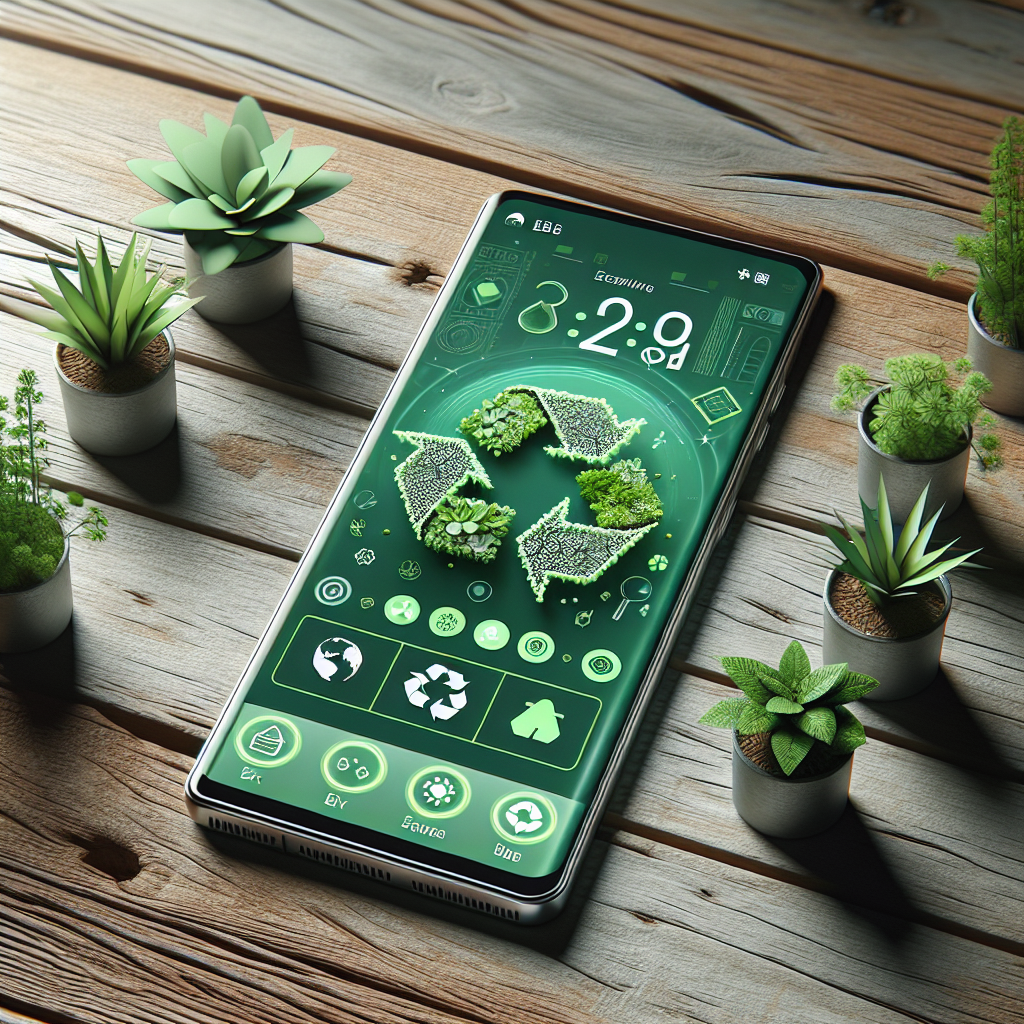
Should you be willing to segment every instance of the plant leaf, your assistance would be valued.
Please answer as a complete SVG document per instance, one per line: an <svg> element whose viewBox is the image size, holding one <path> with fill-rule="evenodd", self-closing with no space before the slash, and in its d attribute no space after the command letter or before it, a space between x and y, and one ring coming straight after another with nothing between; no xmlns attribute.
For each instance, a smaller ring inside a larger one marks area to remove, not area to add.
<svg viewBox="0 0 1024 1024"><path fill-rule="evenodd" d="M179 230L215 230L234 227L234 222L222 213L209 201L201 199L188 199L174 208L169 217L172 227Z"/></svg>
<svg viewBox="0 0 1024 1024"><path fill-rule="evenodd" d="M247 239L233 237L221 232L205 236L201 231L187 235L189 243L201 257L204 275L213 275L226 269L236 261L246 246Z"/></svg>
<svg viewBox="0 0 1024 1024"><path fill-rule="evenodd" d="M841 565L850 567L844 570L862 580L868 579L877 582L873 573L870 568L866 551L862 557L858 546L852 543L831 525L822 524L826 534L846 560Z"/></svg>
<svg viewBox="0 0 1024 1024"><path fill-rule="evenodd" d="M232 125L243 125L247 130L259 151L273 144L273 137L265 116L258 102L250 94L241 98L236 106L232 120Z"/></svg>
<svg viewBox="0 0 1024 1024"><path fill-rule="evenodd" d="M809 658L799 641L793 640L786 649L780 661L780 672L783 680L791 686L795 693L802 681L811 673L811 666Z"/></svg>
<svg viewBox="0 0 1024 1024"><path fill-rule="evenodd" d="M197 130L170 119L160 120L159 128L163 137L175 158L181 163L187 163L183 159L183 155L186 149L194 145L207 142L206 136Z"/></svg>
<svg viewBox="0 0 1024 1024"><path fill-rule="evenodd" d="M75 314L82 326L83 332L101 348L109 342L110 334L107 326L99 316L96 310L89 305L81 294L71 283L55 263L48 260L51 271L64 298Z"/></svg>
<svg viewBox="0 0 1024 1024"><path fill-rule="evenodd" d="M236 202L241 209L248 203L254 201L257 189L264 183L267 177L267 170L262 164L247 172L240 181L236 190Z"/></svg>
<svg viewBox="0 0 1024 1024"><path fill-rule="evenodd" d="M752 659L726 656L720 659L722 665L726 672L735 684L750 698L763 706L771 698L772 694L761 682L761 676L765 674L774 674L774 670L760 661Z"/></svg>
<svg viewBox="0 0 1024 1024"><path fill-rule="evenodd" d="M791 776L810 750L814 742L813 737L801 731L790 729L781 729L772 734L771 741L772 749L782 769L787 776Z"/></svg>
<svg viewBox="0 0 1024 1024"><path fill-rule="evenodd" d="M287 215L277 214L261 227L257 234L261 238L271 241L315 244L324 240L324 235L321 229L312 221L303 214L295 212Z"/></svg>
<svg viewBox="0 0 1024 1024"><path fill-rule="evenodd" d="M276 212L286 205L293 196L293 190L289 188L277 190L272 186L259 201L250 208L242 219L246 222L253 222Z"/></svg>
<svg viewBox="0 0 1024 1024"><path fill-rule="evenodd" d="M174 322L185 312L200 301L202 296L192 299L187 299L157 311L156 315L141 329L131 349L130 357L134 357L140 352L167 327Z"/></svg>
<svg viewBox="0 0 1024 1024"><path fill-rule="evenodd" d="M330 171L321 169L296 188L293 199L288 203L287 210L297 210L319 202L329 197L348 185L352 180L352 176L346 173Z"/></svg>
<svg viewBox="0 0 1024 1024"><path fill-rule="evenodd" d="M879 684L878 680L863 674L852 672L848 672L840 687L825 696L823 703L829 706L833 707L860 699L876 688Z"/></svg>
<svg viewBox="0 0 1024 1024"><path fill-rule="evenodd" d="M76 330L73 325L55 309L45 307L16 298L0 295L0 310L22 318L45 328L50 331L61 332L68 330Z"/></svg>
<svg viewBox="0 0 1024 1024"><path fill-rule="evenodd" d="M245 200L237 200L238 186L248 172L262 165L261 157L252 137L246 128L240 124L233 124L225 136L221 150L221 169L229 190L228 196L235 198L237 203Z"/></svg>
<svg viewBox="0 0 1024 1024"><path fill-rule="evenodd" d="M750 702L745 698L737 698L719 702L706 712L698 721L702 724L724 728L735 728L736 724L740 717L741 713Z"/></svg>
<svg viewBox="0 0 1024 1024"><path fill-rule="evenodd" d="M911 510L903 527L895 553L895 559L903 571L905 558L912 543L920 531L921 523L926 504L929 487L927 483Z"/></svg>
<svg viewBox="0 0 1024 1024"><path fill-rule="evenodd" d="M840 754L852 753L856 748L864 744L866 740L863 726L855 716L846 707L836 707L835 712L837 723L836 733L831 744L831 749Z"/></svg>
<svg viewBox="0 0 1024 1024"><path fill-rule="evenodd" d="M82 340L81 336L52 331L46 331L42 336L48 338L75 350L80 352L104 369L109 369L109 363L95 346Z"/></svg>
<svg viewBox="0 0 1024 1024"><path fill-rule="evenodd" d="M132 173L155 191L173 202L179 202L189 197L191 193L174 184L158 172L156 168L165 166L165 161L139 158L127 161L127 166Z"/></svg>
<svg viewBox="0 0 1024 1024"><path fill-rule="evenodd" d="M272 185L281 171L287 159L294 134L294 129L288 129L271 145L261 148L261 157L268 170L268 180Z"/></svg>
<svg viewBox="0 0 1024 1024"><path fill-rule="evenodd" d="M847 672L847 663L823 666L810 673L802 682L795 695L800 702L807 704L817 699L827 693L843 679Z"/></svg>
<svg viewBox="0 0 1024 1024"><path fill-rule="evenodd" d="M169 218L171 213L178 205L174 202L169 202L142 212L133 218L131 223L145 228L156 230L172 231L179 230L172 227Z"/></svg>
<svg viewBox="0 0 1024 1024"><path fill-rule="evenodd" d="M332 157L337 150L328 146L308 146L291 150L280 173L276 176L273 184L278 187L289 187L294 189L305 182Z"/></svg>
<svg viewBox="0 0 1024 1024"><path fill-rule="evenodd" d="M204 198L209 190L187 172L184 166L175 161L160 162L154 169L156 175L168 182L182 194L176 201L181 202L188 198Z"/></svg>
<svg viewBox="0 0 1024 1024"><path fill-rule="evenodd" d="M796 724L804 733L827 744L831 744L835 735L837 728L836 716L832 709L827 707L816 707L806 711L796 719Z"/></svg>
<svg viewBox="0 0 1024 1024"><path fill-rule="evenodd" d="M803 705L792 700L784 696L774 696L765 704L765 709L770 712L778 714L797 714L804 711Z"/></svg>
<svg viewBox="0 0 1024 1024"><path fill-rule="evenodd" d="M735 726L737 732L742 735L772 732L778 725L779 720L777 715L768 711L760 705L753 701L748 701Z"/></svg>
<svg viewBox="0 0 1024 1024"><path fill-rule="evenodd" d="M901 584L901 589L913 587L932 580L966 563L969 558L983 550L980 548L944 561L932 566L926 570ZM970 565L974 568L983 568L982 566Z"/></svg>
<svg viewBox="0 0 1024 1024"><path fill-rule="evenodd" d="M221 148L218 143L201 136L202 141L187 148L179 160L191 176L195 177L205 188L206 195L213 191L229 201L234 201L234 188L229 188L224 175L221 157Z"/></svg>

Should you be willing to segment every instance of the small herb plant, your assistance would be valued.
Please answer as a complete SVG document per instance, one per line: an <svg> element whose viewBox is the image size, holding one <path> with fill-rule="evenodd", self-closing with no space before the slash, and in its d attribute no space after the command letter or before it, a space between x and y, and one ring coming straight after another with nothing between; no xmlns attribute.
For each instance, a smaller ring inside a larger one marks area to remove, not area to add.
<svg viewBox="0 0 1024 1024"><path fill-rule="evenodd" d="M618 461L608 468L586 470L576 477L582 497L596 514L597 524L602 527L629 529L654 523L663 516L663 506L639 459Z"/></svg>
<svg viewBox="0 0 1024 1024"><path fill-rule="evenodd" d="M291 147L294 128L287 131L275 141L257 100L247 95L238 102L230 126L210 114L204 115L206 134L172 120L160 121L160 129L174 160L132 159L127 165L135 175L169 201L137 216L132 222L142 227L184 234L189 244L201 256L204 274L217 274L235 263L255 259L284 242L317 243L324 240L323 232L300 211L335 194L353 180L349 174L322 169L335 150L329 146Z"/></svg>
<svg viewBox="0 0 1024 1024"><path fill-rule="evenodd" d="M545 426L548 421L536 400L527 393L506 391L482 402L482 407L461 421L460 428L462 433L496 456L513 451L527 438Z"/></svg>
<svg viewBox="0 0 1024 1024"><path fill-rule="evenodd" d="M66 506L54 498L51 492L41 484L40 475L48 464L45 422L38 418L36 407L43 399L34 371L20 371L14 395L13 421L6 416L12 411L8 398L0 395L0 592L11 592L32 586L53 576L63 554L65 534L62 524L68 513ZM91 507L67 533L66 537L80 531L91 539L102 540L106 534L107 520L99 508ZM85 504L82 495L72 491L67 494L68 504L80 508Z"/></svg>
<svg viewBox="0 0 1024 1024"><path fill-rule="evenodd" d="M1017 349L1024 349L1024 119L1012 116L1004 123L1003 132L991 153L990 200L980 216L987 232L979 236L959 235L955 240L957 255L973 260L979 268L976 305L979 318L990 334L1005 345ZM950 269L945 263L935 263L928 270L929 277L936 278Z"/></svg>
<svg viewBox="0 0 1024 1024"><path fill-rule="evenodd" d="M1001 466L1000 439L988 429L996 420L982 408L979 396L991 390L992 384L982 373L970 372L970 361L964 358L948 364L935 354L919 353L887 359L884 365L889 387L878 396L868 428L875 443L882 452L911 461L924 461L949 457L963 448L965 428L977 424L981 432L973 442L974 449L985 469ZM864 400L881 382L872 381L867 369L859 365L847 364L839 367L835 380L839 391L830 404L837 411L849 411Z"/></svg>
<svg viewBox="0 0 1024 1024"><path fill-rule="evenodd" d="M749 658L723 657L720 663L745 696L718 702L700 720L702 724L733 729L740 735L770 734L770 747L785 776L792 775L817 743L822 754L843 758L865 742L864 727L844 705L870 693L879 683L873 678L849 671L846 664L828 665L812 671L808 656L799 641L793 641L784 652L778 670Z"/></svg>
<svg viewBox="0 0 1024 1024"><path fill-rule="evenodd" d="M944 560L939 560L959 538L929 552L928 545L941 512L941 507L922 527L922 519L929 489L927 485L915 503L897 539L892 522L884 480L880 477L877 501L877 515L861 500L865 531L862 536L843 516L838 516L845 530L845 535L831 525L824 524L825 532L844 559L837 569L858 579L875 605L884 605L897 598L910 596L919 592L921 587L958 567L983 568L968 561L979 549Z"/></svg>
<svg viewBox="0 0 1024 1024"><path fill-rule="evenodd" d="M133 360L167 327L199 300L187 298L175 284L159 285L160 273L149 276L145 267L151 243L136 251L137 237L134 233L120 263L115 268L111 263L101 235L97 235L96 258L91 264L76 241L79 284L77 288L51 258L47 260L58 290L34 281L29 283L51 305L49 309L7 298L3 304L22 317L45 328L45 336L81 353L105 370L115 369Z"/></svg>
<svg viewBox="0 0 1024 1024"><path fill-rule="evenodd" d="M438 509L428 525L423 541L432 549L450 555L469 558L482 562L489 562L493 560L515 514L513 509L480 499L449 497Z"/></svg>

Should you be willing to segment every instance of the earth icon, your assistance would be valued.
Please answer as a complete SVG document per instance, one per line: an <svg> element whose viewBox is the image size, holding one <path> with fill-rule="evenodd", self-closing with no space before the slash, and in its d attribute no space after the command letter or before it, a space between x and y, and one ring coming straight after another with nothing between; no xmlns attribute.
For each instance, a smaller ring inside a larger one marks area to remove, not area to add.
<svg viewBox="0 0 1024 1024"><path fill-rule="evenodd" d="M363 656L359 647L353 642L343 637L326 638L316 649L312 659L313 668L324 681L331 681L343 666L348 672L337 681L343 682L348 681L357 673L363 662Z"/></svg>

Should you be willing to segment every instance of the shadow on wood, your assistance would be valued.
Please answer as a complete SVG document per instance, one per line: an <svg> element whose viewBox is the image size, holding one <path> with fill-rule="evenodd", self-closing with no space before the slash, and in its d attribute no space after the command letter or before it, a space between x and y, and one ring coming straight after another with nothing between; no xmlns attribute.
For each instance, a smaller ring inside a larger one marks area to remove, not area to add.
<svg viewBox="0 0 1024 1024"><path fill-rule="evenodd" d="M73 620L58 638L46 646L37 650L18 654L0 654L0 685L12 691L32 723L41 728L57 728L64 718L63 710L82 700L77 687L78 661L76 653L75 624Z"/></svg>
<svg viewBox="0 0 1024 1024"><path fill-rule="evenodd" d="M311 343L306 336L296 310L297 296L293 293L292 299L279 311L271 317L249 324L210 323L209 327L218 331L257 363L272 377L305 386L317 386L313 376L313 365L307 348Z"/></svg>
<svg viewBox="0 0 1024 1024"><path fill-rule="evenodd" d="M154 447L137 455L123 456L93 456L99 464L147 503L157 505L169 503L178 496L182 483L182 471L180 421L175 424L167 438Z"/></svg>

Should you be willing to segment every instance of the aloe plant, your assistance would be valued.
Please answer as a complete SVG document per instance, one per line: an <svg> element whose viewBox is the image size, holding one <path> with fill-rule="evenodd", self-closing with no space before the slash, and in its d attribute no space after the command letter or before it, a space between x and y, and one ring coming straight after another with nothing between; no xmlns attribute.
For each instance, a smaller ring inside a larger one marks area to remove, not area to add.
<svg viewBox="0 0 1024 1024"><path fill-rule="evenodd" d="M941 514L941 507L922 527L922 520L929 488L927 484L915 503L904 526L897 536L893 526L884 480L880 477L877 498L877 515L860 499L866 532L862 535L842 516L837 514L845 530L845 535L831 525L824 524L825 532L844 559L837 569L859 579L875 605L883 605L896 598L917 593L921 587L955 568L984 568L967 560L982 548L943 560L939 560L959 538L931 551L927 551L932 534Z"/></svg>
<svg viewBox="0 0 1024 1024"><path fill-rule="evenodd" d="M204 274L217 274L237 262L252 260L287 242L317 243L324 240L323 232L300 210L331 196L352 181L351 175L322 169L335 150L329 146L290 147L295 129L290 129L275 140L257 100L247 95L238 102L230 126L210 114L204 115L206 134L172 120L160 121L160 129L174 160L132 159L126 164L135 175L169 201L137 216L132 223L142 227L184 234L189 244L201 256Z"/></svg>
<svg viewBox="0 0 1024 1024"><path fill-rule="evenodd" d="M34 281L28 282L51 305L49 309L11 298L0 299L1 307L45 328L45 336L80 352L106 371L130 362L165 329L200 299L189 299L175 284L159 285L160 273L149 276L145 268L150 246L148 241L136 252L137 235L133 235L120 262L115 268L111 263L101 235L97 235L96 258L90 263L77 240L76 249L79 283L77 288L53 259L47 258L57 289ZM181 300L172 304L175 296Z"/></svg>
<svg viewBox="0 0 1024 1024"><path fill-rule="evenodd" d="M849 754L865 742L864 728L855 715L842 705L865 696L878 686L878 681L871 677L850 671L845 663L825 666L812 671L809 658L800 643L794 640L784 652L778 670L752 658L724 657L720 663L745 696L718 702L700 720L701 724L734 729L739 735L770 734L770 746L780 767L787 776L792 775L817 743L837 757Z"/></svg>

